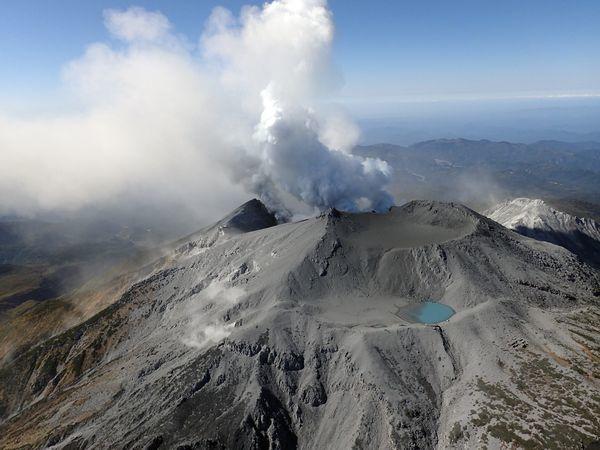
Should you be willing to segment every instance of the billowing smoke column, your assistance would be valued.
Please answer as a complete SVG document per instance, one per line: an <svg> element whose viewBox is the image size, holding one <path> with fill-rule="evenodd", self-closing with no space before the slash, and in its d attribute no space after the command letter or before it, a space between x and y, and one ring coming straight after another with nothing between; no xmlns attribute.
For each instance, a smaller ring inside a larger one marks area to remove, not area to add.
<svg viewBox="0 0 600 450"><path fill-rule="evenodd" d="M69 205L75 207L117 196L124 198L132 191L166 198L187 196L202 209L203 203L224 204L227 209L246 192L257 194L270 206L286 216L291 204L301 203L319 209L334 207L345 210L375 209L382 212L394 202L384 188L391 178L391 168L381 160L357 157L349 153L358 136L357 128L343 115L318 106L340 86L340 76L331 63L330 54L334 28L331 15L324 0L277 0L258 7L244 7L238 18L223 8L214 9L197 47L172 31L172 25L164 15L139 8L105 12L105 23L112 36L121 42L116 45L92 44L83 57L65 66L66 89L75 92L79 108L70 113L56 113L56 117L29 120L0 115L0 203L45 208Z"/></svg>
<svg viewBox="0 0 600 450"><path fill-rule="evenodd" d="M363 159L345 152L355 143L351 140L341 143L327 137L353 135L352 125L340 120L324 119L330 126L321 126L314 110L309 103L319 96L336 87L338 77L330 63L330 51L333 35L333 24L324 0L280 0L265 5L263 9L253 8L246 10L238 21L223 10L216 10L204 41L209 55L218 59L224 69L223 81L255 97L259 93L262 110L250 142L245 143L245 160L253 170L242 180L248 188L261 196L271 206L281 210L280 193L289 194L307 204L321 209L331 207L352 211L367 208L381 211L388 208L394 201L383 188L391 176L391 169L384 161L372 159Z"/></svg>
<svg viewBox="0 0 600 450"><path fill-rule="evenodd" d="M256 143L260 162L258 169L260 183L255 186L255 192L270 200L273 185L299 199L309 205L320 208L333 207L348 211L355 211L365 207L379 211L387 210L393 202L391 196L382 188L389 179L390 169L386 162L370 158L364 159L338 150L330 149L319 140L319 124L308 111L292 107L285 108L273 95L271 89L267 88L262 93L264 109L253 136ZM261 190L264 178L269 180L267 193Z"/></svg>

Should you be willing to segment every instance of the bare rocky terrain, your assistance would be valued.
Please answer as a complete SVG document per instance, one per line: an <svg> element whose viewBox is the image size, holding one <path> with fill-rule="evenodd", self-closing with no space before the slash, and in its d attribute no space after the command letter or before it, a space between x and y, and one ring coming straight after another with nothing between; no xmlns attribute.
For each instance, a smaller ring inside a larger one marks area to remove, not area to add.
<svg viewBox="0 0 600 450"><path fill-rule="evenodd" d="M585 447L600 437L600 281L598 272L564 248L523 236L459 204L415 200L384 214L351 214L332 210L316 218L279 225L259 202L251 201L220 222L179 242L161 268L131 288L117 301L88 320L5 361L0 368L0 448L169 448L190 449L227 448L321 449L378 448L494 448L557 449ZM404 321L394 310L428 300L444 303L457 311L449 320L432 325Z"/></svg>
<svg viewBox="0 0 600 450"><path fill-rule="evenodd" d="M590 217L578 217L556 209L541 199L517 198L494 206L485 212L486 216L519 233L537 240L546 241L562 246L578 256L588 264L597 268L600 267L600 223Z"/></svg>

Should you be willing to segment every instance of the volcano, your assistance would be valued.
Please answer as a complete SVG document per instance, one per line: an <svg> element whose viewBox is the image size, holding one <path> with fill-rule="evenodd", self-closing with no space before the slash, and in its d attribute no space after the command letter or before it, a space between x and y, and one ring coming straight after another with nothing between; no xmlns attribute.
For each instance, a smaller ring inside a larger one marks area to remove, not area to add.
<svg viewBox="0 0 600 450"><path fill-rule="evenodd" d="M120 448L235 449L464 448L499 448L508 445L526 448L576 448L600 437L600 328L600 284L598 272L566 249L519 234L459 204L415 200L384 214L328 211L314 218L281 225L257 199L239 208L223 220L175 244L168 264L132 287L119 300L85 322L13 357L0 368L0 448ZM398 312L426 303L448 306L455 313L439 323L421 323Z"/></svg>

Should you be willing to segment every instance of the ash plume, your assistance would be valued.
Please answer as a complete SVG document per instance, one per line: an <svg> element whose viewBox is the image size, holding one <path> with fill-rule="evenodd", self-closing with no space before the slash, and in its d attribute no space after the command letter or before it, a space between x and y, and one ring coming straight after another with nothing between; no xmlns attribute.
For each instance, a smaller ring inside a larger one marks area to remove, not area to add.
<svg viewBox="0 0 600 450"><path fill-rule="evenodd" d="M391 177L391 168L382 160L352 156L349 151L358 136L357 127L342 114L318 107L341 86L341 76L331 62L330 54L334 31L332 17L325 0L276 0L259 7L244 7L238 17L222 7L214 10L196 44L177 33L165 15L138 7L106 11L104 19L112 40L91 44L80 58L65 65L63 72L65 104L74 104L73 109L42 116L18 116L0 110L0 212L34 212L60 208L75 209L119 198L123 202L133 204L141 198L160 202L185 201L210 217L221 214L251 194L259 196L282 216L290 215L299 204L316 209L331 207L349 210L388 208L394 201L385 188Z"/></svg>

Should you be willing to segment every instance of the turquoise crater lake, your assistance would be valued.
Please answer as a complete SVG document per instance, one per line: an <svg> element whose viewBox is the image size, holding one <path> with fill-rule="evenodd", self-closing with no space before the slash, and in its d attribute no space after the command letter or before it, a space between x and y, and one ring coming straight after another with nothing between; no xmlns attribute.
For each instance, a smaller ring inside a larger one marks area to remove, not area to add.
<svg viewBox="0 0 600 450"><path fill-rule="evenodd" d="M401 318L410 322L429 324L433 324L445 321L454 315L455 311L450 307L440 303L430 301L426 301L421 303L398 308L396 315Z"/></svg>

